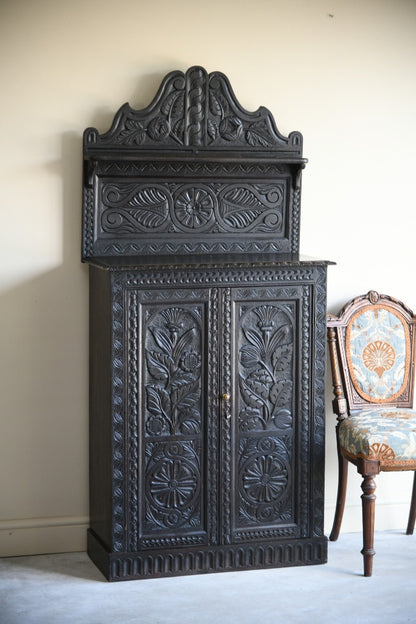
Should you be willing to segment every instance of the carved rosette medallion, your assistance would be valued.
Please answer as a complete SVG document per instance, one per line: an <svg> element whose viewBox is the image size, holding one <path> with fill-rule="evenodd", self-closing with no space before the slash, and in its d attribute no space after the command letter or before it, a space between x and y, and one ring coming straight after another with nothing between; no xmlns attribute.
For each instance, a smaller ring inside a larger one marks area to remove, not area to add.
<svg viewBox="0 0 416 624"><path fill-rule="evenodd" d="M207 186L197 185L199 186L187 185L183 185L176 194L174 200L174 206L173 219L177 226L184 231L192 230L205 231L212 225L214 218L214 208L217 202L214 192Z"/></svg>
<svg viewBox="0 0 416 624"><path fill-rule="evenodd" d="M240 443L239 454L240 458L239 467L239 496L240 500L239 511L240 526L255 524L267 524L286 519L284 513L287 509L287 496L291 479L291 471L289 457L289 452L284 443L276 437L267 436L260 438L241 438Z"/></svg>
<svg viewBox="0 0 416 624"><path fill-rule="evenodd" d="M200 453L199 444L189 441L188 442L150 443L146 444L146 476L145 489L146 493L145 512L145 534L157 530L186 529L198 527L201 523L200 508Z"/></svg>

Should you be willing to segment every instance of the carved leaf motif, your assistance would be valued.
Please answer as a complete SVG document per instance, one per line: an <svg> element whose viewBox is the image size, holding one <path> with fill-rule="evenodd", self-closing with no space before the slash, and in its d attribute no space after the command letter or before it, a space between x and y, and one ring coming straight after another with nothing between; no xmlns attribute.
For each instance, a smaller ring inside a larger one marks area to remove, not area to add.
<svg viewBox="0 0 416 624"><path fill-rule="evenodd" d="M253 147L259 147L257 146L268 147L273 145L273 139L265 125L261 123L257 123L251 125L247 131L246 136L248 143Z"/></svg>
<svg viewBox="0 0 416 624"><path fill-rule="evenodd" d="M155 386L146 386L147 404L147 408L150 413L155 416L161 416L166 419L170 406L170 399L169 395L163 388Z"/></svg>
<svg viewBox="0 0 416 624"><path fill-rule="evenodd" d="M265 209L264 205L252 191L243 187L238 188L234 188L225 193L223 197L224 214L222 219L229 225L236 228L244 228L252 224L255 220Z"/></svg>
<svg viewBox="0 0 416 624"><path fill-rule="evenodd" d="M264 352L264 345L262 337L259 333L254 330L253 330L246 328L243 330L244 334L248 341L258 349L258 352L261 357L264 357L265 353Z"/></svg>
<svg viewBox="0 0 416 624"><path fill-rule="evenodd" d="M256 408L261 408L264 406L264 402L262 398L258 395L250 388L242 377L240 377L240 387L241 395L248 406Z"/></svg>
<svg viewBox="0 0 416 624"><path fill-rule="evenodd" d="M162 353L156 351L152 351L146 350L146 358L147 366L149 373L154 379L159 380L166 380L169 375L169 369L168 365L171 360L168 356Z"/></svg>
<svg viewBox="0 0 416 624"><path fill-rule="evenodd" d="M263 369L258 369L247 377L246 382L247 386L258 396L262 398L265 401L267 401L269 397L269 390L270 384L273 380L269 373Z"/></svg>
<svg viewBox="0 0 416 624"><path fill-rule="evenodd" d="M175 361L177 362L181 356L186 346L188 346L192 342L195 335L193 328L188 329L178 340L176 344L173 349L172 354Z"/></svg>
<svg viewBox="0 0 416 624"><path fill-rule="evenodd" d="M288 341L288 338L290 334L290 326L287 324L278 328L271 338L268 344L267 349L267 353L270 355L275 354L277 347L283 343Z"/></svg>
<svg viewBox="0 0 416 624"><path fill-rule="evenodd" d="M187 435L200 433L200 428L199 423L200 415L197 410L188 410L185 414L181 414L179 422L179 431L183 434Z"/></svg>
<svg viewBox="0 0 416 624"><path fill-rule="evenodd" d="M272 387L270 391L270 400L273 404L279 408L286 405L291 401L292 395L292 387L293 385L291 380L278 380Z"/></svg>
<svg viewBox="0 0 416 624"><path fill-rule="evenodd" d="M186 387L186 392L179 402L177 408L179 412L178 427L182 433L199 433L200 429L200 413L198 408L200 397L198 380L196 383Z"/></svg>
<svg viewBox="0 0 416 624"><path fill-rule="evenodd" d="M128 205L135 207L140 207L140 211L136 211L134 214L135 219L143 226L147 228L155 228L160 226L166 218L169 209L167 196L158 189L152 188L148 188L141 191L128 201Z"/></svg>
<svg viewBox="0 0 416 624"><path fill-rule="evenodd" d="M196 403L198 399L198 395L194 393L198 387L198 381L192 375L188 375L172 384L172 405L178 409L185 407L193 407Z"/></svg>
<svg viewBox="0 0 416 624"><path fill-rule="evenodd" d="M293 421L292 415L290 409L278 409L275 413L273 417L274 422L276 426L280 429L288 429L292 427Z"/></svg>
<svg viewBox="0 0 416 624"><path fill-rule="evenodd" d="M185 123L183 118L181 118L174 124L173 128L172 135L180 144L183 144L184 137Z"/></svg>
<svg viewBox="0 0 416 624"><path fill-rule="evenodd" d="M290 371L291 362L293 350L293 344L287 344L277 347L272 356L272 362L273 368L275 372Z"/></svg>
<svg viewBox="0 0 416 624"><path fill-rule="evenodd" d="M150 332L151 332L154 338L156 343L167 355L171 355L172 351L172 344L169 333L157 328L150 328Z"/></svg>
<svg viewBox="0 0 416 624"><path fill-rule="evenodd" d="M260 410L249 407L241 411L239 415L240 423L240 427L242 431L247 431L256 430L259 426L265 429L265 424L264 420L261 416Z"/></svg>
<svg viewBox="0 0 416 624"><path fill-rule="evenodd" d="M218 134L218 126L210 119L208 119L207 126L207 133L211 140L215 140Z"/></svg>
<svg viewBox="0 0 416 624"><path fill-rule="evenodd" d="M251 344L243 346L240 351L240 359L243 366L247 368L250 368L256 365L259 361L261 357L260 351L258 347Z"/></svg>
<svg viewBox="0 0 416 624"><path fill-rule="evenodd" d="M209 92L209 108L211 112L214 116L219 116L223 117L225 114L225 110L223 104L222 104L220 99L215 93L212 89Z"/></svg>
<svg viewBox="0 0 416 624"><path fill-rule="evenodd" d="M129 144L134 144L138 145L142 144L145 139L146 135L146 130L141 122L131 119L127 119L125 123L124 129L120 131L119 137L122 143Z"/></svg>
<svg viewBox="0 0 416 624"><path fill-rule="evenodd" d="M166 98L161 108L162 113L168 116L175 117L179 117L183 116L184 112L184 94L181 90L180 92L174 91Z"/></svg>

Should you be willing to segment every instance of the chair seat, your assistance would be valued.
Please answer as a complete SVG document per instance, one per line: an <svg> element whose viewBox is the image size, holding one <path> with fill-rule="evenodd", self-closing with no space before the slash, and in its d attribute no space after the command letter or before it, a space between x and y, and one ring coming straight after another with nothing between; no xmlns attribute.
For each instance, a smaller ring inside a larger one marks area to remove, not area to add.
<svg viewBox="0 0 416 624"><path fill-rule="evenodd" d="M351 458L359 458L378 459L382 469L388 470L400 469L401 464L405 470L411 464L416 464L416 411L410 409L392 408L373 408L354 413L340 423L339 430L339 440L341 448Z"/></svg>

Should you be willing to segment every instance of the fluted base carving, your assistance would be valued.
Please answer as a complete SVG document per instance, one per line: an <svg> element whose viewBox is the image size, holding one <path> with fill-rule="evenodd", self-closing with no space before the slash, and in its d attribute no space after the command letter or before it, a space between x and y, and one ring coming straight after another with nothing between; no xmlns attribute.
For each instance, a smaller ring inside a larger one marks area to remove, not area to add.
<svg viewBox="0 0 416 624"><path fill-rule="evenodd" d="M327 537L323 537L288 540L277 543L261 543L246 545L231 545L201 548L188 548L165 551L154 551L123 553L109 553L90 530L88 536L88 553L93 561L109 581L117 581L161 577L256 569L274 568L327 563Z"/></svg>

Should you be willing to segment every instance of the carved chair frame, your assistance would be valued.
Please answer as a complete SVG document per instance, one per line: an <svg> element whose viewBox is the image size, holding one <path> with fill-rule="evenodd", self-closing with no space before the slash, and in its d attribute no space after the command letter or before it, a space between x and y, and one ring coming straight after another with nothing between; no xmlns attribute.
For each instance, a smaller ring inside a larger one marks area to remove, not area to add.
<svg viewBox="0 0 416 624"><path fill-rule="evenodd" d="M379 458L375 459L364 457L352 457L342 450L339 440L339 429L341 422L353 413L372 406L376 408L381 406L386 407L413 408L415 371L416 317L406 305L391 296L380 294L373 290L354 299L345 306L337 316L331 314L327 316L328 345L331 365L334 395L333 409L338 421L336 431L339 478L335 515L330 540L335 542L339 535L345 505L348 469L348 462L353 463L362 477L363 548L361 552L364 558L364 576L371 576L374 553L375 492L376 486L374 477L382 471L395 470L416 470L416 460L403 462L402 466L393 466ZM405 374L406 384L402 384L401 393L390 400L381 402L365 400L358 390L350 374L350 367L346 344L346 331L356 315L371 306L388 309L401 319L408 331L407 344L408 355ZM406 534L413 534L416 517L416 473L415 471L410 509Z"/></svg>

